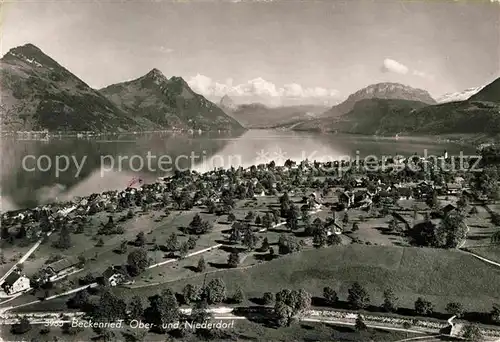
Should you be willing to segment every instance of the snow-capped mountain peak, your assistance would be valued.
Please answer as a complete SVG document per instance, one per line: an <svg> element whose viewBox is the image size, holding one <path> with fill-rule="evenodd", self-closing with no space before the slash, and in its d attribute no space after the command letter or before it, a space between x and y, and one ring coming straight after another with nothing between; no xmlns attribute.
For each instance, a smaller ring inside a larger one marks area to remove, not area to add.
<svg viewBox="0 0 500 342"><path fill-rule="evenodd" d="M460 92L450 93L445 94L437 99L438 104L439 103L444 103L462 101L468 100L470 97L476 94L484 88L484 86L479 86L481 87L477 87L469 88L465 90Z"/></svg>

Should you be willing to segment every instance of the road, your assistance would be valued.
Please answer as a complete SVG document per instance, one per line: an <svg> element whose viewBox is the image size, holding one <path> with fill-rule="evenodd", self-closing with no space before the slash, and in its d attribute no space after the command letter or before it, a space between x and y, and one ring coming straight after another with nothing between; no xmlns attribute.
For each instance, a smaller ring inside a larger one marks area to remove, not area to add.
<svg viewBox="0 0 500 342"><path fill-rule="evenodd" d="M0 279L0 285L4 282L7 277L16 269L18 265L24 263L31 255L33 253L36 251L46 237L49 237L52 233L54 231L51 231L41 238L30 248L25 255L21 257L21 259L8 270Z"/></svg>

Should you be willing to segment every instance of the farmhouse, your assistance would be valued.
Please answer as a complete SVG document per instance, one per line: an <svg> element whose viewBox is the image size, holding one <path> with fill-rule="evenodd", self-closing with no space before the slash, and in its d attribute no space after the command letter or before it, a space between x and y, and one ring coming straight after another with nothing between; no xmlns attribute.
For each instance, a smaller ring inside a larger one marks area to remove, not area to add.
<svg viewBox="0 0 500 342"><path fill-rule="evenodd" d="M30 279L25 276L18 273L13 272L8 276L2 284L2 287L6 293L10 295L13 294L26 290L30 288Z"/></svg>
<svg viewBox="0 0 500 342"><path fill-rule="evenodd" d="M64 258L46 266L45 270L49 280L69 273L76 270L78 267L80 262L77 256L71 256L73 257Z"/></svg>
<svg viewBox="0 0 500 342"><path fill-rule="evenodd" d="M397 191L398 197L399 195L399 200L408 200L413 198L413 190L410 188L398 188Z"/></svg>
<svg viewBox="0 0 500 342"><path fill-rule="evenodd" d="M116 286L122 283L126 280L126 271L123 267L119 266L112 266L105 270L103 274L103 279L105 284L107 284L111 286Z"/></svg>
<svg viewBox="0 0 500 342"><path fill-rule="evenodd" d="M447 183L446 186L446 191L448 195L454 195L458 194L461 190L461 185L457 183Z"/></svg>

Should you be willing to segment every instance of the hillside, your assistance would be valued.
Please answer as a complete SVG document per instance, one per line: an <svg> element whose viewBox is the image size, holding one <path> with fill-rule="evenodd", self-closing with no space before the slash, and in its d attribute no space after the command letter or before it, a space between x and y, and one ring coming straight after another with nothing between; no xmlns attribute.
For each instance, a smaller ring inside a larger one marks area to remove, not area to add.
<svg viewBox="0 0 500 342"><path fill-rule="evenodd" d="M160 126L176 129L196 129L209 130L218 129L229 130L242 129L240 124L225 113L217 106L202 96L194 92L181 77L172 77L168 79L157 69L153 69L145 75L130 81L111 85L99 91L119 108L135 117L143 117Z"/></svg>
<svg viewBox="0 0 500 342"><path fill-rule="evenodd" d="M348 113L335 117L330 116L302 123L294 127L295 130L311 130L328 132L332 131L363 134L392 135L400 133L405 134L481 134L494 135L500 133L500 110L498 89L500 82L496 80L473 96L469 100L430 105L421 101L415 101L388 99L366 99L356 102Z"/></svg>
<svg viewBox="0 0 500 342"><path fill-rule="evenodd" d="M411 130L415 122L412 118L412 113L416 110L426 107L426 103L415 101L387 99L365 99L355 103L351 111L344 115L334 118L323 118L305 123L309 126L302 124L297 126L295 130L303 130L305 125L307 130L314 130L326 132L338 132L362 134L373 134L380 135L396 133Z"/></svg>
<svg viewBox="0 0 500 342"><path fill-rule="evenodd" d="M32 44L28 44L12 49L4 55L0 62L0 80L2 104L0 112L2 123L2 130L40 130L47 129L51 131L121 131L151 127L152 123L147 121L139 122L115 106L101 94L88 85Z"/></svg>
<svg viewBox="0 0 500 342"><path fill-rule="evenodd" d="M500 101L500 78L498 78L486 86L480 91L476 94L472 96L469 100L474 101L494 102L499 103Z"/></svg>
<svg viewBox="0 0 500 342"><path fill-rule="evenodd" d="M278 107L271 107L258 103L236 105L227 95L221 99L220 106L226 113L242 124L245 128L271 128L279 126L290 125L302 121L310 120L315 118L325 110L324 106L310 105L282 106Z"/></svg>

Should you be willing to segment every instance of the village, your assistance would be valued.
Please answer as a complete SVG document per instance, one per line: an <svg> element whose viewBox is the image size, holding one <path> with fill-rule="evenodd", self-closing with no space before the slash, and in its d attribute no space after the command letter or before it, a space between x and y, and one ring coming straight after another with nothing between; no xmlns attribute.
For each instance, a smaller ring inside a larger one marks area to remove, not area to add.
<svg viewBox="0 0 500 342"><path fill-rule="evenodd" d="M411 158L385 161L377 168L357 162L286 161L284 165L264 164L243 168L218 169L204 173L192 171L175 173L152 184L134 181L124 190L101 193L63 203L58 203L2 214L2 237L0 310L13 312L82 309L80 294L95 288L110 288L122 299L137 295L144 299L168 285L181 290L193 276L198 284L210 277L233 271L252 271L263 265L276 265L276 261L287 257L313 259L325 250L343 250L344 258L337 261L351 265L373 263L381 256L396 253L400 263L404 262L404 253L430 253L455 258L454 250L458 250L477 262L482 258L493 264L500 263L500 214L497 150L489 148L483 152L482 172L452 169L459 163L445 153L438 159ZM470 312L489 312L496 309L492 300L498 297L500 289L494 282L498 277L497 269L487 272L493 278L490 287L481 289L482 300L468 299L463 304ZM254 289L238 281L238 285L227 284L229 288L243 292L245 298L256 294ZM457 293L445 298L433 297L438 311L443 312L450 298L459 298ZM401 290L399 294L400 306L412 307L415 298ZM343 285L336 291L348 293ZM479 289L471 287L467 290L473 293Z"/></svg>

